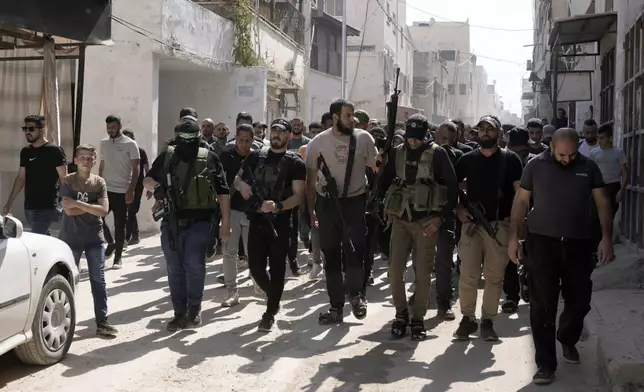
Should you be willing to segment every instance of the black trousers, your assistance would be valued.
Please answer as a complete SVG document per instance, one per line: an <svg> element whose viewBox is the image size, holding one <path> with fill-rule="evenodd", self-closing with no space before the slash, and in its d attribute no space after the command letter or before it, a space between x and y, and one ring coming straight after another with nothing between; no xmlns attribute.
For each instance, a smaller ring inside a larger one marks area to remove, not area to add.
<svg viewBox="0 0 644 392"><path fill-rule="evenodd" d="M272 231L265 217L260 215L250 217L248 244L255 244L245 251L247 252L250 273L257 284L267 295L267 313L273 315L277 314L285 283L286 259L289 248L290 217L289 213L276 214L273 224L278 234L278 238L274 238ZM267 273L267 264L270 269Z"/></svg>
<svg viewBox="0 0 644 392"><path fill-rule="evenodd" d="M137 187L135 191L134 198L133 202L129 205L128 205L126 226L125 237L128 241L133 238L138 240L139 236L139 230L138 225L137 214L139 211L141 203L143 191L143 188L141 184L141 188Z"/></svg>
<svg viewBox="0 0 644 392"><path fill-rule="evenodd" d="M290 230L288 235L289 239L288 260L291 264L297 261L299 242L299 209L293 209L290 213Z"/></svg>
<svg viewBox="0 0 644 392"><path fill-rule="evenodd" d="M505 294L507 300L514 301L518 304L520 297L520 284L518 272L518 267L515 263L510 261L507 265L505 270L505 274L503 284L503 290Z"/></svg>
<svg viewBox="0 0 644 392"><path fill-rule="evenodd" d="M363 294L364 278L364 263L366 232L367 232L365 215L366 201L366 196L362 195L340 199L340 206L342 211L337 211L336 205L332 199L318 195L315 208L319 226L320 247L325 256L325 262L326 284L331 306L335 308L342 308L345 303L345 286L351 298ZM354 244L354 252L342 239L343 228L340 219L341 215L347 225L348 234ZM343 253L345 261L345 275L343 278Z"/></svg>
<svg viewBox="0 0 644 392"><path fill-rule="evenodd" d="M366 225L367 231L365 240L364 271L364 279L362 291L366 295L367 283L372 273L374 262L374 257L381 235L383 228L378 218L371 214L366 214Z"/></svg>
<svg viewBox="0 0 644 392"><path fill-rule="evenodd" d="M125 201L125 194L121 193L107 192L109 204L109 211L113 213L114 221L114 237L113 237L103 217L103 221L104 236L108 244L114 244L115 248L115 261L121 259L124 243L126 227L128 206Z"/></svg>
<svg viewBox="0 0 644 392"><path fill-rule="evenodd" d="M554 238L535 234L529 234L526 243L528 256L530 297L530 320L535 348L535 359L537 367L547 367L555 371L557 366L556 340L565 345L574 345L579 341L583 328L583 320L590 310L592 290L591 274L594 268L592 261L592 240ZM558 331L555 326L560 291L564 301L564 308L559 318Z"/></svg>

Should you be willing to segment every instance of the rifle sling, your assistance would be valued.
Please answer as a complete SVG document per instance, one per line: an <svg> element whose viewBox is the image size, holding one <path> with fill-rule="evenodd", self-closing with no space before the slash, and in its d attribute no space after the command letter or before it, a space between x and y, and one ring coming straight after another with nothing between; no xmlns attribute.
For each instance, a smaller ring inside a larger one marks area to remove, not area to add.
<svg viewBox="0 0 644 392"><path fill-rule="evenodd" d="M352 173L355 159L356 146L357 142L356 138L355 133L351 133L350 137L349 146L348 156L342 193L340 197L345 198L347 197L348 192Z"/></svg>
<svg viewBox="0 0 644 392"><path fill-rule="evenodd" d="M281 200L284 189L284 183L286 178L287 170L286 171L289 161L288 157L287 159L288 151L281 159L278 166L278 176L273 190L272 191L271 196L276 203L280 202Z"/></svg>

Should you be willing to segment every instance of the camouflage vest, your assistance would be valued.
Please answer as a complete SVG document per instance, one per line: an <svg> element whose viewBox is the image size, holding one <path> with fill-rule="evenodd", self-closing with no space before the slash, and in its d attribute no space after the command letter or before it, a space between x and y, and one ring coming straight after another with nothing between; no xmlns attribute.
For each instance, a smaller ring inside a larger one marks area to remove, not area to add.
<svg viewBox="0 0 644 392"><path fill-rule="evenodd" d="M419 161L407 161L407 147L403 144L396 148L394 161L397 178L389 188L386 194L384 204L385 211L400 218L406 213L408 218L411 219L412 211L423 212L439 211L447 202L447 187L437 183L434 177L433 158L438 146L434 142L421 154ZM411 185L406 184L406 166L417 166L417 173L415 182Z"/></svg>
<svg viewBox="0 0 644 392"><path fill-rule="evenodd" d="M175 146L169 146L167 152L165 160L165 166L169 175L171 176L171 184L172 191L175 196L175 203L178 211L193 210L212 210L218 207L216 191L210 171L207 165L209 150L205 148L200 147L194 162L185 162L179 159L173 159Z"/></svg>

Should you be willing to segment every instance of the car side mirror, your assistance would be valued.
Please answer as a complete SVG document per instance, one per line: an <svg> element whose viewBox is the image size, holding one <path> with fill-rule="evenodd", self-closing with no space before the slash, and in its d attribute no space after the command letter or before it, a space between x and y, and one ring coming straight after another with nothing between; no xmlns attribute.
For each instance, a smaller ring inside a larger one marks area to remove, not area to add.
<svg viewBox="0 0 644 392"><path fill-rule="evenodd" d="M12 216L5 216L3 219L3 233L6 238L20 238L23 233L23 226L20 220Z"/></svg>

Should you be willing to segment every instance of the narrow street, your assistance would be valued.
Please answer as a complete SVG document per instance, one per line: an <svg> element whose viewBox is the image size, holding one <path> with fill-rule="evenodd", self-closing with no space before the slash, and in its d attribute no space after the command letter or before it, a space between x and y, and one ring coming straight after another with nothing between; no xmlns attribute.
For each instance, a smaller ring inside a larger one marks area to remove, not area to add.
<svg viewBox="0 0 644 392"><path fill-rule="evenodd" d="M95 337L90 289L84 272L77 299L77 335L66 360L50 368L37 368L20 365L11 353L0 358L0 391L63 390L68 392L167 391L285 391L424 391L428 392L511 391L602 392L606 390L595 361L593 337L580 344L583 365L560 364L557 381L551 386L542 388L531 385L534 366L527 305L522 305L518 315L499 315L495 326L502 340L495 344L475 339L470 342L452 342L452 335L458 321L438 323L435 319L435 305L428 313L429 340L417 344L409 340L391 341L388 325L392 316L384 261L376 261L377 274L376 285L369 293L369 314L366 320L359 322L349 315L342 327L318 326L316 314L327 304L324 282L310 282L307 277L289 278L276 330L267 335L256 333L256 325L263 311L262 303L254 297L247 270L242 273L242 304L229 309L219 306L227 291L214 281L221 270L221 259L209 264L203 314L205 324L197 330L168 335L164 324L171 315L164 264L157 235L127 249L123 270L106 270L109 294L110 320L120 329L120 335L111 341ZM304 265L305 255L299 261Z"/></svg>

